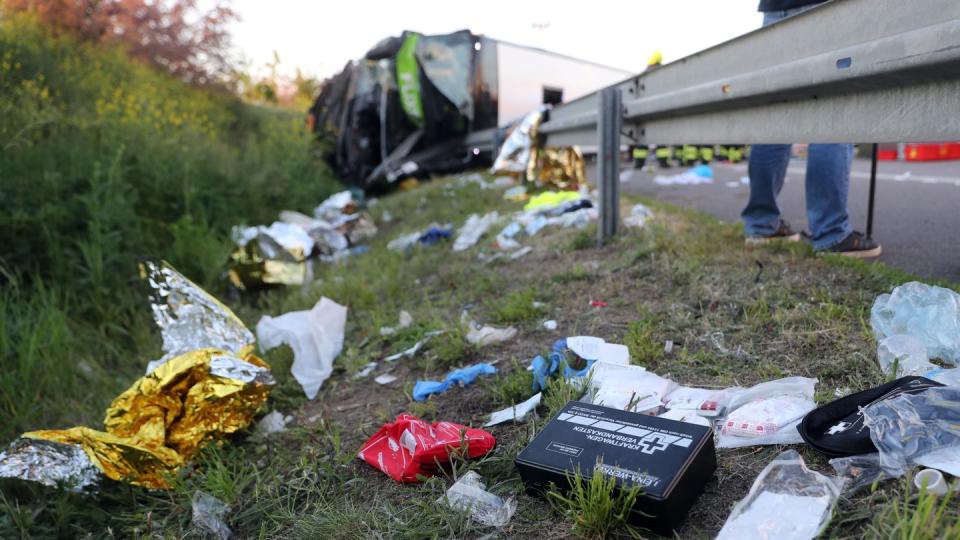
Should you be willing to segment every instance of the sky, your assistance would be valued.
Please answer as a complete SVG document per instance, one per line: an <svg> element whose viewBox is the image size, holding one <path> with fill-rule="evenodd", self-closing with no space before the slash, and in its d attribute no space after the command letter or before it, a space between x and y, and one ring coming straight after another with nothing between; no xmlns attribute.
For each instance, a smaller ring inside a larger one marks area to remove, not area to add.
<svg viewBox="0 0 960 540"><path fill-rule="evenodd" d="M232 5L242 19L232 26L235 53L248 61L253 72L261 74L276 52L280 60L279 73L291 76L298 67L307 75L324 78L339 72L348 60L359 58L381 39L409 30L430 34L466 29L498 39L540 48L634 72L642 71L654 50L661 50L665 62L670 62L760 27L761 17L756 10L758 0L636 0L631 2L604 0L583 1L499 0L468 1L458 0L424 0L412 1L382 0L233 0Z"/></svg>

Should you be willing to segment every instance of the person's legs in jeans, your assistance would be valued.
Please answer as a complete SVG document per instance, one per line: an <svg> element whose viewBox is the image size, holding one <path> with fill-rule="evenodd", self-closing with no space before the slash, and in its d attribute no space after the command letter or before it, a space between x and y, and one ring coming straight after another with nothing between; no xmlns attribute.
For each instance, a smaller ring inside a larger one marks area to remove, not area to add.
<svg viewBox="0 0 960 540"><path fill-rule="evenodd" d="M807 212L812 244L815 250L825 250L842 242L852 231L849 221L847 203L849 188L849 178L853 154L853 144L811 144L808 148L808 157L805 187Z"/></svg>
<svg viewBox="0 0 960 540"><path fill-rule="evenodd" d="M745 226L745 236L750 237L764 237L773 235L779 228L782 220L776 200L784 183L786 171L790 157L791 145L779 144L775 145L752 145L748 161L748 173L750 181L750 196L747 206L741 213ZM813 6L805 6L800 8L763 12L763 26L770 25L787 17L804 11Z"/></svg>
<svg viewBox="0 0 960 540"><path fill-rule="evenodd" d="M748 174L750 181L750 194L748 204L741 214L745 225L745 233L747 237L764 237L773 235L781 225L781 215L776 199L782 189L790 157L791 145L785 144L775 145L753 145L750 151L748 165Z"/></svg>

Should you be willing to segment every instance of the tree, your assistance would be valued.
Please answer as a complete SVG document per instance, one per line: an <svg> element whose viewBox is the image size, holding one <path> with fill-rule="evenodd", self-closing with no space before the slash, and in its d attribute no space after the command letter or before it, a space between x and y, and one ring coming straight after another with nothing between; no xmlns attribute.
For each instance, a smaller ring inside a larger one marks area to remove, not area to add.
<svg viewBox="0 0 960 540"><path fill-rule="evenodd" d="M196 0L0 0L1 4L7 9L32 13L55 30L73 32L85 40L123 45L133 57L169 71L173 75L193 84L208 85L222 82L230 72L229 50L230 39L226 26L238 16L226 3L218 3L205 12L199 8Z"/></svg>

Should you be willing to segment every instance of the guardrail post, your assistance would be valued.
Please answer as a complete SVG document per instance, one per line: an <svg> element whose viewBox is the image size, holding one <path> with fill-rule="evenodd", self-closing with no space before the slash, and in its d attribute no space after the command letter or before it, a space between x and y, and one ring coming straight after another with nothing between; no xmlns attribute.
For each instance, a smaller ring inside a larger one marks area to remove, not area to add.
<svg viewBox="0 0 960 540"><path fill-rule="evenodd" d="M621 94L618 88L607 88L602 90L598 114L598 141L597 162L599 197L598 243L602 244L616 234L619 221L619 178L620 136L622 125L621 102Z"/></svg>

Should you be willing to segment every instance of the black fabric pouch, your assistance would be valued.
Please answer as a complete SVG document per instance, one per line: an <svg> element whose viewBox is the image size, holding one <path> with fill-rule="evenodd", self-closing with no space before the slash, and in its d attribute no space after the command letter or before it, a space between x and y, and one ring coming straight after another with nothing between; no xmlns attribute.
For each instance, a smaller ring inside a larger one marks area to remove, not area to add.
<svg viewBox="0 0 960 540"><path fill-rule="evenodd" d="M878 452L870 438L870 432L863 422L862 408L879 401L885 400L903 394L916 394L932 387L945 386L935 381L917 376L907 376L883 385L846 396L815 409L806 415L798 427L799 432L805 441L819 451L831 457L837 457Z"/></svg>

